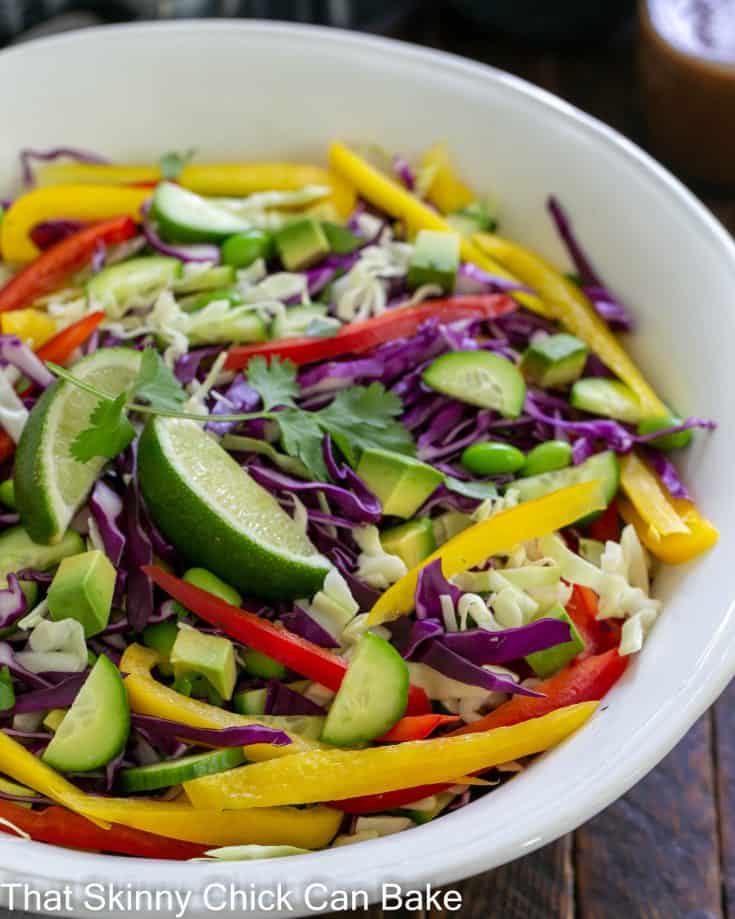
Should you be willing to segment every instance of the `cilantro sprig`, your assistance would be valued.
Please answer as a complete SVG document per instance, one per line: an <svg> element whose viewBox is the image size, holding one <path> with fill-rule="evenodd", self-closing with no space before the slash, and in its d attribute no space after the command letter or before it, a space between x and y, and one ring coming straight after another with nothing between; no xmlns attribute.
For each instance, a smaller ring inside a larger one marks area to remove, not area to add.
<svg viewBox="0 0 735 919"><path fill-rule="evenodd" d="M199 422L239 422L260 419L276 422L279 428L281 446L285 453L301 461L315 479L328 478L322 450L324 438L328 433L347 460L354 465L360 450L375 447L412 455L414 446L411 436L398 419L402 409L401 400L378 382L366 386L353 386L339 392L329 404L315 412L302 409L295 401L299 393L296 368L291 361L272 360L256 357L249 363L246 374L247 381L261 396L262 410L254 412L212 415L181 410L188 395L155 349L147 348L142 353L140 370L131 387L114 399L51 361L47 364L55 375L95 396L98 400L91 412L88 427L77 435L71 446L71 455L81 463L98 456L109 459L119 454L135 438L135 429L128 418L130 413L187 419Z"/></svg>

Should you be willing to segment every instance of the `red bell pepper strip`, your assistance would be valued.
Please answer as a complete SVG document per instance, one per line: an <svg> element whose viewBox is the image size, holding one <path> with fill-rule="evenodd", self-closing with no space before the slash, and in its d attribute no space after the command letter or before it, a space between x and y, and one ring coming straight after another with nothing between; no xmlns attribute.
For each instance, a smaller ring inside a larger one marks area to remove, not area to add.
<svg viewBox="0 0 735 919"><path fill-rule="evenodd" d="M4 462L12 457L15 451L16 444L10 436L5 430L0 429L0 463Z"/></svg>
<svg viewBox="0 0 735 919"><path fill-rule="evenodd" d="M609 540L617 542L620 538L621 529L619 513L616 500L613 500L603 514L591 523L588 527L589 536L594 539L604 542Z"/></svg>
<svg viewBox="0 0 735 919"><path fill-rule="evenodd" d="M624 672L630 658L618 656L617 649L611 649L603 654L591 656L574 662L535 688L545 695L538 697L515 696L481 719L451 732L450 736L487 730L516 724L534 718L540 717L556 709L581 702L601 700Z"/></svg>
<svg viewBox="0 0 735 919"><path fill-rule="evenodd" d="M105 830L85 818L59 806L49 806L38 812L8 801L0 801L0 818L8 821L30 835L33 840L85 851L96 851L152 858L182 860L201 857L208 847L204 845L172 839L116 824ZM0 823L0 831L12 834L14 830Z"/></svg>
<svg viewBox="0 0 735 919"><path fill-rule="evenodd" d="M212 594L182 580L156 566L148 565L142 569L158 586L205 621L220 628L229 636L261 653L268 655L295 672L332 690L337 691L347 671L347 662L333 653L305 639L250 612L225 602ZM425 692L418 687L410 686L406 714L423 714L430 711L431 707Z"/></svg>
<svg viewBox="0 0 735 919"><path fill-rule="evenodd" d="M364 815L394 810L447 790L451 786L447 784L435 784L403 789L373 795L369 795L334 801L329 804L347 814L356 815Z"/></svg>
<svg viewBox="0 0 735 919"><path fill-rule="evenodd" d="M598 620L598 595L590 588L575 584L573 588L572 595L566 607L567 612L577 628L585 643L585 650L579 654L578 659L583 659L594 655L598 655L618 646L620 641L621 628L618 622L614 620Z"/></svg>
<svg viewBox="0 0 735 919"><path fill-rule="evenodd" d="M350 354L360 353L386 342L412 335L427 319L438 318L444 323L464 319L487 319L497 317L517 309L517 303L505 294L482 294L460 296L428 301L414 307L397 307L370 319L344 326L332 337L307 337L277 340L259 344L231 348L224 366L228 369L242 369L254 356L275 357L291 360L296 366Z"/></svg>
<svg viewBox="0 0 735 919"><path fill-rule="evenodd" d="M78 347L82 345L92 334L106 316L102 310L86 316L64 329L48 341L35 352L42 361L51 361L58 364L64 364Z"/></svg>
<svg viewBox="0 0 735 919"><path fill-rule="evenodd" d="M411 715L405 716L395 724L391 730L378 738L378 742L391 743L399 743L424 739L434 732L438 727L449 724L454 724L462 719L458 716L435 714L427 714L425 715Z"/></svg>
<svg viewBox="0 0 735 919"><path fill-rule="evenodd" d="M57 289L73 274L87 264L99 243L116 244L132 237L136 232L136 224L132 218L125 216L104 221L84 228L52 246L7 282L0 292L0 312L24 308L33 303L36 299Z"/></svg>

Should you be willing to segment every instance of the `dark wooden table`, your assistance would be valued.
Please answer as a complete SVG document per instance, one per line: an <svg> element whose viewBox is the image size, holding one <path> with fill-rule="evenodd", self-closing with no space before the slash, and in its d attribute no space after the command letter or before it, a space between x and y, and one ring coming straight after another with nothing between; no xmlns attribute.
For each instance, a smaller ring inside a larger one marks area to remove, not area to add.
<svg viewBox="0 0 735 919"><path fill-rule="evenodd" d="M627 795L576 832L516 862L456 885L463 895L462 913L445 913L480 919L638 919L716 919L735 916L735 683L659 766ZM441 5L425 3L425 12L403 28L400 37L454 52L508 70L559 95L646 146L645 129L638 107L634 23L627 24L605 44L552 50L526 45L477 29ZM697 187L693 189L735 234L735 188L724 191Z"/></svg>

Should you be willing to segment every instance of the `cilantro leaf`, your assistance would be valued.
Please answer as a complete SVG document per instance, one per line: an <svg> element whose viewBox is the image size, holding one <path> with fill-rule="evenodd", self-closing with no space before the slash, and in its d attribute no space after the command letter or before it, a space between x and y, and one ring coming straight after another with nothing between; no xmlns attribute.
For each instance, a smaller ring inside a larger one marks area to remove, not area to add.
<svg viewBox="0 0 735 919"><path fill-rule="evenodd" d="M143 350L140 369L130 396L146 400L153 408L163 411L177 411L186 399L186 394L178 380L157 351L150 347Z"/></svg>
<svg viewBox="0 0 735 919"><path fill-rule="evenodd" d="M104 398L97 403L90 415L90 426L78 434L71 446L71 454L78 462L86 462L95 457L114 458L132 442L136 432L125 413L127 393L122 393L115 399Z"/></svg>
<svg viewBox="0 0 735 919"><path fill-rule="evenodd" d="M322 429L329 433L349 463L354 466L360 450L376 447L413 456L415 449L410 433L396 418L402 411L402 403L399 397L387 390L382 384L376 382L368 386L354 386L339 392L329 405L317 412L313 413Z"/></svg>
<svg viewBox="0 0 735 919"><path fill-rule="evenodd" d="M163 154L159 160L159 165L161 172L163 178L169 180L177 180L185 166L192 160L196 153L196 148L191 148L183 152L169 151Z"/></svg>
<svg viewBox="0 0 735 919"><path fill-rule="evenodd" d="M278 406L294 407L294 398L299 394L296 366L290 361L285 361L275 358L268 364L263 356L254 357L248 364L247 371L247 381L261 396L264 412Z"/></svg>
<svg viewBox="0 0 735 919"><path fill-rule="evenodd" d="M305 412L295 408L287 408L280 412L276 416L281 432L281 443L287 454L300 460L315 479L324 480L328 478L322 447L323 441L323 434L316 417L316 413Z"/></svg>
<svg viewBox="0 0 735 919"><path fill-rule="evenodd" d="M474 481L466 481L450 476L446 476L445 483L448 489L456 493L464 496L480 500L497 497L498 493L497 488L492 482Z"/></svg>

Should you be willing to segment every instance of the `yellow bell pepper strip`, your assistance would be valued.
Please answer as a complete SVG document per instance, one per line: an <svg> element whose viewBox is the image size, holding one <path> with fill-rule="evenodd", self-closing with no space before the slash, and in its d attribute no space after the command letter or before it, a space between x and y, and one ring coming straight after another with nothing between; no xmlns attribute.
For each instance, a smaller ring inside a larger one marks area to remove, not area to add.
<svg viewBox="0 0 735 919"><path fill-rule="evenodd" d="M552 266L536 254L516 243L491 234L482 233L473 235L472 240L484 253L496 259L528 286L535 290L550 309L552 317L558 320L572 333L583 340L602 362L636 393L646 416L659 417L669 415L668 410L615 337L595 311L591 303L578 287L564 277Z"/></svg>
<svg viewBox="0 0 735 919"><path fill-rule="evenodd" d="M667 492L655 474L634 451L621 458L620 466L621 475L620 480L621 488L648 526L655 539L677 533L685 534L689 532L688 527L676 512Z"/></svg>
<svg viewBox="0 0 735 919"><path fill-rule="evenodd" d="M479 733L411 742L361 750L330 749L301 754L276 761L243 766L226 772L185 782L184 790L195 808L224 809L260 808L288 803L303 804L391 792L415 784L417 777L426 785L453 781L457 776L482 771L498 764L541 752L558 744L584 724L596 709L597 702L588 702L559 709L544 716L512 726Z"/></svg>
<svg viewBox="0 0 735 919"><path fill-rule="evenodd" d="M591 513L605 508L606 504L598 482L594 481L574 485L534 500L524 502L470 527L455 536L411 570L381 595L370 612L368 622L371 627L397 618L413 609L416 586L420 570L435 560L441 559L443 575L448 578L474 567L496 554L510 550L519 543L554 532Z"/></svg>
<svg viewBox="0 0 735 919"><path fill-rule="evenodd" d="M674 533L660 537L642 517L628 500L619 500L619 511L625 522L633 525L641 541L653 555L668 564L682 564L695 558L715 545L719 538L718 530L706 519L702 517L693 503L683 499L669 498L670 503L687 528L688 533Z"/></svg>
<svg viewBox="0 0 735 919"><path fill-rule="evenodd" d="M441 213L448 214L464 208L473 202L476 197L471 190L458 179L454 170L446 145L442 143L437 143L424 153L421 163L422 170L431 170L433 174L426 196L428 200L438 208Z"/></svg>
<svg viewBox="0 0 735 919"><path fill-rule="evenodd" d="M131 710L139 714L163 718L193 727L218 729L253 724L262 724L284 730L289 734L292 743L280 747L268 744L256 744L244 748L248 759L256 761L302 752L320 747L319 743L299 735L293 730L309 716L289 716L252 718L236 714L179 693L155 680L150 672L160 658L154 650L132 643L124 653L120 663L120 671L124 674Z"/></svg>
<svg viewBox="0 0 735 919"><path fill-rule="evenodd" d="M17 198L6 212L0 225L0 252L5 261L13 263L32 262L41 252L30 237L30 232L40 222L60 218L89 222L100 221L119 216L129 216L139 221L141 206L151 194L150 188L112 188L105 186L81 185L36 188Z"/></svg>
<svg viewBox="0 0 735 919"><path fill-rule="evenodd" d="M37 350L55 336L57 329L57 322L44 311L31 308L8 311L0 315L0 327L2 334L15 335L30 347Z"/></svg>
<svg viewBox="0 0 735 919"><path fill-rule="evenodd" d="M366 200L392 216L404 220L412 235L422 229L453 232L443 217L391 178L380 171L341 143L332 143L329 152L329 163L334 172L344 177ZM516 280L508 270L484 254L468 239L460 239L460 251L462 258L499 277ZM542 302L536 295L519 293L513 296L530 309L545 316L550 314Z"/></svg>
<svg viewBox="0 0 735 919"><path fill-rule="evenodd" d="M191 165L184 167L177 180L183 186L199 194L217 196L244 196L263 191L293 191L308 185L329 186L332 190L330 197L340 216L347 217L353 212L356 202L355 192L343 179L316 165L296 163L225 163L205 165ZM61 163L48 165L38 171L37 182L40 186L82 184L115 185L155 184L163 178L159 167L150 165L116 165L73 163Z"/></svg>
<svg viewBox="0 0 735 919"><path fill-rule="evenodd" d="M306 848L319 848L328 844L336 833L342 818L341 812L324 807L301 810L290 808L268 808L256 812L224 813L218 808L211 810L196 810L186 803L98 797L85 794L7 735L0 733L0 771L25 784L59 804L96 822L113 823L181 840L215 846L245 844L289 844Z"/></svg>

